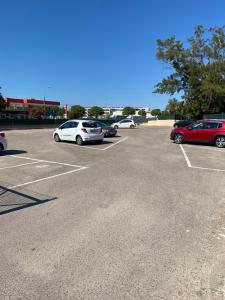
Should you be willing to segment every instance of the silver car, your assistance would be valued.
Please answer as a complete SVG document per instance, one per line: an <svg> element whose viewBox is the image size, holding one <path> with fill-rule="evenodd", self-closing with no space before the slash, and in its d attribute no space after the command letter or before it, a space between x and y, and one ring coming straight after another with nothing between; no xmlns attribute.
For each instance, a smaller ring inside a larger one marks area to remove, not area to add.
<svg viewBox="0 0 225 300"><path fill-rule="evenodd" d="M56 142L65 141L73 141L77 143L78 145L82 145L85 142L89 141L93 141L101 143L103 141L104 135L101 127L99 127L97 123L91 120L69 120L58 127L53 133L53 137Z"/></svg>

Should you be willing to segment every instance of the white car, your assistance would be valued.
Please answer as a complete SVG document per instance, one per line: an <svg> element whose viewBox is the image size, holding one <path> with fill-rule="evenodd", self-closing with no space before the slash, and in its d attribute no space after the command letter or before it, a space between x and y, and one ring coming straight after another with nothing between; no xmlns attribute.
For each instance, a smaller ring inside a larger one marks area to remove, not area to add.
<svg viewBox="0 0 225 300"><path fill-rule="evenodd" d="M131 128L131 129L135 127L136 127L136 123L133 120L129 119L124 119L120 121L112 124L111 126L115 128L115 129L122 128Z"/></svg>
<svg viewBox="0 0 225 300"><path fill-rule="evenodd" d="M53 133L53 137L56 142L65 141L75 141L78 145L82 145L84 142L89 141L95 141L100 143L103 141L104 135L104 134L101 127L99 127L97 123L91 120L69 120L58 127Z"/></svg>
<svg viewBox="0 0 225 300"><path fill-rule="evenodd" d="M6 150L7 148L7 141L5 137L5 133L1 132L0 133L0 153Z"/></svg>

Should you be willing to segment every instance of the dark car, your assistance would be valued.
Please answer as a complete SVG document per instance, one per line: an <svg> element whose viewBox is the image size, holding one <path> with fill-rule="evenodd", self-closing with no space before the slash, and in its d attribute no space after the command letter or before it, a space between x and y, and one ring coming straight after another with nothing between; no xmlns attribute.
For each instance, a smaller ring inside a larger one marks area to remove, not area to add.
<svg viewBox="0 0 225 300"><path fill-rule="evenodd" d="M195 121L191 119L186 119L184 120L180 120L175 122L173 126L175 128L182 128L187 126L193 123Z"/></svg>
<svg viewBox="0 0 225 300"><path fill-rule="evenodd" d="M192 123L192 124L182 128L176 128L171 131L171 133L170 137L175 143L180 144L184 142L203 142L212 143L216 145L217 147L221 148L225 147L225 120L214 120L211 119L207 120L202 120Z"/></svg>
<svg viewBox="0 0 225 300"><path fill-rule="evenodd" d="M114 128L110 126L108 126L102 122L98 121L96 122L98 126L102 128L102 132L104 133L104 137L113 137L117 134L117 130Z"/></svg>

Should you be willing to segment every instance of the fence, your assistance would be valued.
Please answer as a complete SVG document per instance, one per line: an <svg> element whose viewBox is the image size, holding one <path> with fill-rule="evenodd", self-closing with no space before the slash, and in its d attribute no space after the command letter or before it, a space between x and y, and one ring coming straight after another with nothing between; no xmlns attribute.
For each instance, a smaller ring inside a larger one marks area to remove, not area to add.
<svg viewBox="0 0 225 300"><path fill-rule="evenodd" d="M203 119L225 119L225 113L222 113L218 114L205 114L203 115Z"/></svg>

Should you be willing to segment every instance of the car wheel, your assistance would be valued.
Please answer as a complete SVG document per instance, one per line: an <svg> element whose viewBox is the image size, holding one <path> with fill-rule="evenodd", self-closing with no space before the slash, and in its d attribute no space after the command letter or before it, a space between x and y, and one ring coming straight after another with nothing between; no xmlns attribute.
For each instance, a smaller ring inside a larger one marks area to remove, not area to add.
<svg viewBox="0 0 225 300"><path fill-rule="evenodd" d="M118 129L118 125L116 125L115 124L114 129Z"/></svg>
<svg viewBox="0 0 225 300"><path fill-rule="evenodd" d="M223 136L219 136L215 138L215 145L220 148L224 148L225 146L225 137Z"/></svg>
<svg viewBox="0 0 225 300"><path fill-rule="evenodd" d="M184 139L183 135L179 133L177 134L175 134L174 138L174 142L177 144L179 144L183 143Z"/></svg>
<svg viewBox="0 0 225 300"><path fill-rule="evenodd" d="M55 134L54 137L54 141L56 142L60 142L60 138L58 134Z"/></svg>
<svg viewBox="0 0 225 300"><path fill-rule="evenodd" d="M83 140L81 136L77 136L76 139L76 143L81 146L83 144Z"/></svg>
<svg viewBox="0 0 225 300"><path fill-rule="evenodd" d="M134 125L130 125L130 128L133 129L134 127Z"/></svg>

